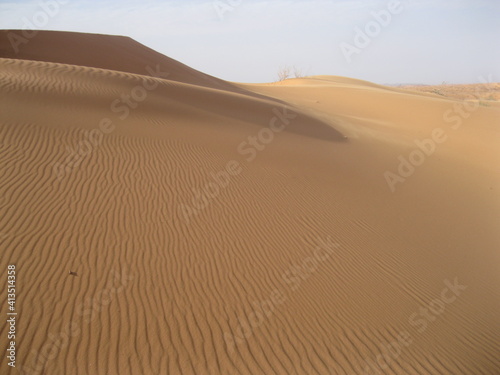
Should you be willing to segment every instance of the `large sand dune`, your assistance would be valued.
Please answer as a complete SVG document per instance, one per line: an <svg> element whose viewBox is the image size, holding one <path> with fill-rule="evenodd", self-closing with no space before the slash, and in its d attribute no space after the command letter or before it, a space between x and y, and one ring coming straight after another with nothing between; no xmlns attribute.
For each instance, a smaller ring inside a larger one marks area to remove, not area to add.
<svg viewBox="0 0 500 375"><path fill-rule="evenodd" d="M70 33L40 32L14 54L10 49L6 31L0 34L0 193L1 271L15 263L17 279L16 369L10 369L2 359L0 373L25 374L403 374L500 374L500 260L498 224L500 217L500 157L498 151L500 108L477 100L462 101L340 77L320 76L259 85L229 83L206 75L144 47L129 38ZM6 354L8 324L0 325L0 351ZM7 293L0 293L1 306L6 306Z"/></svg>

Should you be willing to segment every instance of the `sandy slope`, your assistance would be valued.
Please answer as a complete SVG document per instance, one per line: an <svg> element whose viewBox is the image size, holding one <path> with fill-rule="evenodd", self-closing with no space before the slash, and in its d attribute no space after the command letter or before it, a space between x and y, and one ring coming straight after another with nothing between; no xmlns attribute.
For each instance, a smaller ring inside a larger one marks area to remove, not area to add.
<svg viewBox="0 0 500 375"><path fill-rule="evenodd" d="M352 79L322 76L263 85L232 84L210 77L156 53L127 38L64 33L41 32L16 55L8 51L7 33L0 33L0 123L1 269L17 264L17 367L12 372L2 359L0 373L55 374L500 374L499 210L499 107L466 105L459 101L386 87ZM430 151L411 175L400 177L391 190L383 174L390 170L396 176L401 157L405 160L418 149L415 143L434 136L442 143L427 142ZM7 325L0 325L0 350L7 352ZM62 41L69 41L85 54L59 48ZM6 292L0 293L0 306L6 306ZM147 65L160 74L147 76ZM114 54L95 53L117 47ZM252 138L260 135L262 140L252 146Z"/></svg>

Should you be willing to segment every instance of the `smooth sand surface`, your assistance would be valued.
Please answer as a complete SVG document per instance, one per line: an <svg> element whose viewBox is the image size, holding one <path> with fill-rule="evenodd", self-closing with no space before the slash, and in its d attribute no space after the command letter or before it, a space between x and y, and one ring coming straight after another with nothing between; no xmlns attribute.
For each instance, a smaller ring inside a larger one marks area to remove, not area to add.
<svg viewBox="0 0 500 375"><path fill-rule="evenodd" d="M15 54L9 46L8 32L0 32L0 216L1 248L0 271L15 263L17 272L16 368L11 370L2 358L1 374L332 374L443 374L500 375L500 244L499 106L388 87L342 77L318 76L262 85L229 83L203 74L124 37L40 31ZM7 324L0 325L0 352L7 352ZM0 306L6 306L6 292L0 293Z"/></svg>

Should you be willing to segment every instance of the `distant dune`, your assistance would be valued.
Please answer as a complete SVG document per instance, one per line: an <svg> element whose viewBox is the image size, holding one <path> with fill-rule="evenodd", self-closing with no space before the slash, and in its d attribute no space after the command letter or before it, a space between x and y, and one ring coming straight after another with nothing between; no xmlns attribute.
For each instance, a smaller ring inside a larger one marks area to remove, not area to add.
<svg viewBox="0 0 500 375"><path fill-rule="evenodd" d="M1 374L327 374L332 375L407 374L500 375L500 243L499 106L482 89L480 98L466 86L467 102L436 93L424 93L337 76L316 76L264 84L230 83L197 71L125 37L42 31L13 51L7 30L0 34L0 222L1 270L15 263L17 279L16 369L2 363ZM9 353L8 325L0 325L0 351ZM0 293L0 306L7 306L7 293Z"/></svg>
<svg viewBox="0 0 500 375"><path fill-rule="evenodd" d="M486 81L484 83L476 84L453 84L431 85L405 85L400 87L405 89L422 92L429 93L446 97L464 100L477 100L481 101L482 105L498 105L498 101L500 101L500 83L489 83L486 76L482 78Z"/></svg>

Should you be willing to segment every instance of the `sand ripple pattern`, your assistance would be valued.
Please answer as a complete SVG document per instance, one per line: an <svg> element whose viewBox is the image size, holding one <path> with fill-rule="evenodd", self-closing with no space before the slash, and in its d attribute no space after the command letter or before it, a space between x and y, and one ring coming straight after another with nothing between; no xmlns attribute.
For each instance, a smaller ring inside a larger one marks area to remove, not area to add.
<svg viewBox="0 0 500 375"><path fill-rule="evenodd" d="M296 92L294 86L274 93L283 99L248 97L244 94L159 79L159 87L124 120L116 120L116 129L59 180L54 173L54 163L61 162L104 117L117 118L108 106L116 97L153 78L110 70L42 62L0 59L0 142L0 221L1 271L14 262L18 270L18 363L30 374L197 374L317 374L328 375L375 374L405 375L500 374L499 261L495 223L499 204L482 192L481 181L492 181L491 172L477 165L457 163L452 145L440 150L449 178L422 178L425 174L442 173L442 162L435 159L398 194L391 194L381 175L403 146L367 136L344 143L334 121L325 125L312 116L298 119L292 130L282 133L250 163L237 150L239 144L265 127L273 111ZM242 171L188 223L179 210L231 160L239 161ZM421 332L408 319L441 294L445 280L457 277L468 288ZM237 337L257 304L270 299L276 290L284 299L244 338L231 347L226 337ZM365 370L404 331L413 341L380 369ZM307 268L321 243L335 243L328 257ZM485 179L465 182L459 178L469 173ZM469 206L454 208L459 201L474 201ZM344 108L348 116L357 98ZM0 325L0 337L6 337L6 325ZM6 341L0 340L0 351L6 352ZM5 306L5 293L0 294L0 305ZM379 89L370 88L376 101ZM328 126L330 138L321 137ZM297 99L290 106L301 110ZM282 276L295 275L295 282Z"/></svg>

